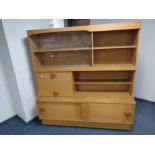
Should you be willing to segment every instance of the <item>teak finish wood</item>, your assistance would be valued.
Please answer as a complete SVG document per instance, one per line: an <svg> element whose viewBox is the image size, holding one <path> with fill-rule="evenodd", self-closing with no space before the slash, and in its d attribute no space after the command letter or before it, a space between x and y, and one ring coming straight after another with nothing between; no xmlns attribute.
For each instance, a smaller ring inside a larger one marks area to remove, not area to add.
<svg viewBox="0 0 155 155"><path fill-rule="evenodd" d="M108 104L100 104L88 103L86 104L82 104L82 118L84 121L93 122L98 122L119 123L123 123L132 124L133 120L134 110L134 105L126 105Z"/></svg>
<svg viewBox="0 0 155 155"><path fill-rule="evenodd" d="M92 102L95 103L112 104L135 104L135 102L133 98L132 98L128 92L94 92L96 91L92 92L84 91L85 92L79 91L75 93L74 96L70 97L46 97L38 96L37 100L38 104L40 102L46 103L45 102L63 102L71 102L89 103L87 102L92 103Z"/></svg>
<svg viewBox="0 0 155 155"><path fill-rule="evenodd" d="M50 66L51 65L41 66L39 65L34 68L34 71L37 72L43 72L60 71L134 71L136 70L136 66L132 64L128 63L124 63L126 64L93 64L93 66L91 66L88 64L83 64L73 65L75 66L71 65L65 65L61 66L63 65L55 66L56 65Z"/></svg>
<svg viewBox="0 0 155 155"><path fill-rule="evenodd" d="M112 104L92 103L61 103L55 103L51 102L41 103L42 102L38 103L38 107L39 115L40 119L51 119L51 118L55 120L70 120L74 121L78 120L90 122L96 122L119 123L132 124L133 120L134 110L134 105L129 105L121 104L123 105Z"/></svg>
<svg viewBox="0 0 155 155"><path fill-rule="evenodd" d="M72 73L68 72L52 72L50 73L36 73L36 78L38 86L39 94L41 96L69 96L73 96L74 87L73 86L73 80Z"/></svg>
<svg viewBox="0 0 155 155"><path fill-rule="evenodd" d="M76 103L39 103L38 106L39 115L40 119L49 119L51 118L57 120L80 120L81 118L81 111L80 104Z"/></svg>
<svg viewBox="0 0 155 155"><path fill-rule="evenodd" d="M132 126L131 124L121 123L109 123L97 122L93 122L89 123L91 122L81 121L71 121L69 120L65 121L67 120L60 121L62 120L46 119L42 119L41 121L43 125L52 125L67 126L76 126L81 127L96 128L101 128L116 129L120 129L129 130L133 127Z"/></svg>
<svg viewBox="0 0 155 155"><path fill-rule="evenodd" d="M96 25L82 26L71 27L59 28L51 28L47 29L33 30L28 30L27 32L28 36L30 36L38 34L50 33L55 32L60 32L77 31L86 31L90 32L107 31L121 30L125 30L140 29L141 27L141 26L140 22L133 22L129 23L123 23L107 24Z"/></svg>
<svg viewBox="0 0 155 155"><path fill-rule="evenodd" d="M73 27L45 29L39 30L27 30L36 80L37 81L38 91L37 103L39 118L43 124L52 125L79 126L86 127L121 129L130 130L134 121L135 105L136 105L133 97L133 93L137 60L137 56L139 41L139 34L141 25L138 21L133 23L120 23L112 24L94 25Z"/></svg>

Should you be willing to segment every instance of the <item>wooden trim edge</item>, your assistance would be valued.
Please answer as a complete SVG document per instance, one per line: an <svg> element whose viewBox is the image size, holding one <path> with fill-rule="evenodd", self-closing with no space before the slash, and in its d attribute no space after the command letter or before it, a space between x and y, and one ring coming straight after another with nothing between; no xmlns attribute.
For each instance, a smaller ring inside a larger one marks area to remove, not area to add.
<svg viewBox="0 0 155 155"><path fill-rule="evenodd" d="M91 122L75 121L70 121L66 120L68 121L54 120L42 119L41 122L44 125L51 125L66 126L72 126L81 127L85 127L100 128L115 129L131 130L132 126L131 124L127 124L113 123L99 123Z"/></svg>
<svg viewBox="0 0 155 155"><path fill-rule="evenodd" d="M29 37L33 35L40 34L56 32L74 31L86 31L91 32L104 31L121 30L139 29L141 29L141 23L139 22L121 22L123 23L118 23L102 24L95 25L79 26L68 27L60 28L51 28L45 29L31 30L27 30L27 34Z"/></svg>

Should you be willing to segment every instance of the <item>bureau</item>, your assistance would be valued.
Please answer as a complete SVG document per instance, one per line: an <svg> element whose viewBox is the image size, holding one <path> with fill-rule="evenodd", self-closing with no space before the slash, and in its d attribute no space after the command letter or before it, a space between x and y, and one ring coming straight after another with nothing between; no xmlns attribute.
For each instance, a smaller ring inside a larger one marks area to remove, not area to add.
<svg viewBox="0 0 155 155"><path fill-rule="evenodd" d="M41 119L42 124L49 125L77 126L86 127L104 128L117 129L131 129L134 120L135 104L136 104L133 97L134 81L137 59L137 55L139 34L141 26L137 21L133 23L122 23L112 24L94 25L73 27L55 28L36 30L28 30L27 32L29 41L36 80L38 90L38 94L36 103L40 121Z"/></svg>

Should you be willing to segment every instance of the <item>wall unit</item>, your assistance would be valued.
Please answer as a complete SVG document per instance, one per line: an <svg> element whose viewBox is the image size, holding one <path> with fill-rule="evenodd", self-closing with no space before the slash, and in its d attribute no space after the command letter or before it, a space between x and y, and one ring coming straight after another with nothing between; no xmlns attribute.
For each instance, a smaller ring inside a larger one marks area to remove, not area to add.
<svg viewBox="0 0 155 155"><path fill-rule="evenodd" d="M38 94L37 103L39 118L43 124L76 126L120 129L130 129L132 126L134 118L135 102L133 97L134 79L136 68L137 53L139 33L141 24L137 22L135 23L130 23L110 24L86 26L70 27L55 29L31 30L28 31L28 36L31 49L31 52L38 89Z"/></svg>

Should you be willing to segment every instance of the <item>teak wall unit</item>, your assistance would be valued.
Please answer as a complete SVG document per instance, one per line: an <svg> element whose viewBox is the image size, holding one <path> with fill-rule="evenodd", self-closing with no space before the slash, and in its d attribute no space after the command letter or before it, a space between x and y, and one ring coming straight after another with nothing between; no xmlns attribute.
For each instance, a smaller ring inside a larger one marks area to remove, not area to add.
<svg viewBox="0 0 155 155"><path fill-rule="evenodd" d="M41 119L42 124L90 127L120 129L131 129L134 120L135 102L133 97L134 79L136 69L137 53L139 33L141 25L137 22L133 23L129 23L109 24L60 28L37 30L29 30L28 33L29 43L31 48L31 52L38 89L37 105L40 121Z"/></svg>

